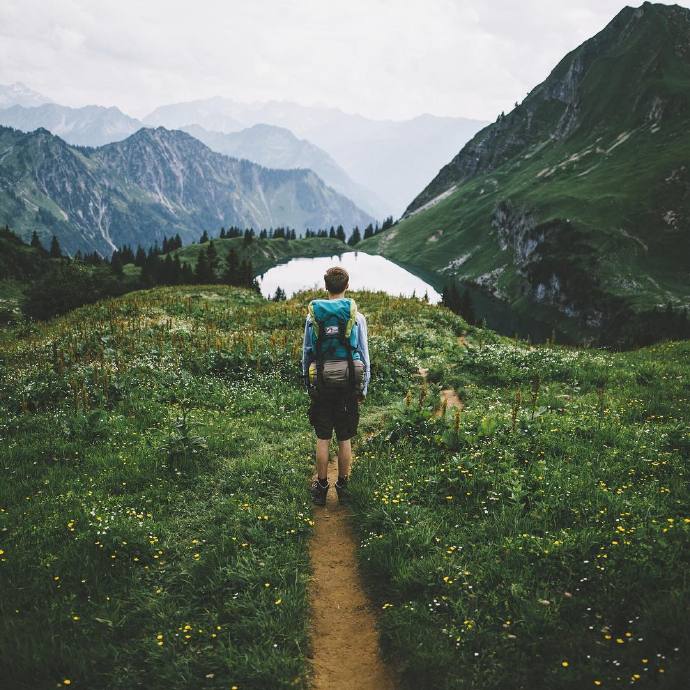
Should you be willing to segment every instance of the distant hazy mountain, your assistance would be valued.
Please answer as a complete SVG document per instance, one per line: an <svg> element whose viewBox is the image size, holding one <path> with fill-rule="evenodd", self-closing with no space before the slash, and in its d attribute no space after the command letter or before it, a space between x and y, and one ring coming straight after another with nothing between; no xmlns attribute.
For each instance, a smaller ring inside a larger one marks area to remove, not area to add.
<svg viewBox="0 0 690 690"><path fill-rule="evenodd" d="M32 90L22 83L18 82L8 85L0 85L0 108L7 108L16 105L25 106L29 107L42 105L51 101L42 95Z"/></svg>
<svg viewBox="0 0 690 690"><path fill-rule="evenodd" d="M366 225L372 219L347 199L325 185L316 174L308 170L271 170L247 161L240 161L212 151L192 136L178 131L143 129L123 141L98 148L75 148L43 129L27 134L0 126L0 219L27 240L34 229L46 242L54 233L68 252L97 250L105 255L124 243L148 245L179 232L185 243L197 239L204 230L215 233L222 225L259 228L289 225L299 230L342 224L346 227Z"/></svg>
<svg viewBox="0 0 690 690"><path fill-rule="evenodd" d="M260 123L284 127L328 152L353 180L376 193L387 205L387 211L398 215L438 171L445 162L486 123L462 118L449 118L424 115L407 121L376 120L345 113L335 108L309 107L293 103L272 101L264 103L245 104L222 98L162 106L143 119L146 124L180 127L193 123L211 130L228 133Z"/></svg>
<svg viewBox="0 0 690 690"><path fill-rule="evenodd" d="M288 129L271 125L260 124L232 133L212 132L198 125L191 125L180 128L204 143L215 151L238 158L249 160L269 168L280 169L310 169L317 173L326 184L351 199L360 207L376 217L383 218L386 210L386 204L369 190L353 181L328 153L306 140L298 138Z"/></svg>
<svg viewBox="0 0 690 690"><path fill-rule="evenodd" d="M73 108L50 103L34 107L17 105L0 111L0 124L27 132L43 127L71 144L86 146L98 146L124 139L143 127L141 122L128 116L115 107L89 106L78 108Z"/></svg>
<svg viewBox="0 0 690 690"><path fill-rule="evenodd" d="M244 128L249 125L259 123L255 121L247 123L238 119L232 114L234 102L217 97L214 98L162 106L154 110L151 114L144 118L144 124L148 126L161 126L171 129L178 129L189 124L197 124L211 131L226 132L233 132Z"/></svg>

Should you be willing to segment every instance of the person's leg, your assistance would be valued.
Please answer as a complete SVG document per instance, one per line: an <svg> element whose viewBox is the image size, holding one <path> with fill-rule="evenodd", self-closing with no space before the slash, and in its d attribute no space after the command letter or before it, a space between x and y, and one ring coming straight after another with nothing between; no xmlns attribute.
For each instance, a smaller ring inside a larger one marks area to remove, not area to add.
<svg viewBox="0 0 690 690"><path fill-rule="evenodd" d="M349 477L352 458L351 441L350 439L343 441L339 441L338 446L338 478L345 478Z"/></svg>
<svg viewBox="0 0 690 690"><path fill-rule="evenodd" d="M328 440L317 438L316 449L316 463L318 479L325 483L327 479L329 458L329 449L330 441Z"/></svg>

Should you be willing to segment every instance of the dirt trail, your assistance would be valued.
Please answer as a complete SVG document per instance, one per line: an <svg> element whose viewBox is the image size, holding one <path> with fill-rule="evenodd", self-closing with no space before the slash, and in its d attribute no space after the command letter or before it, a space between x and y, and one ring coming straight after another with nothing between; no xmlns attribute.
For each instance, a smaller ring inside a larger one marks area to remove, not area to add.
<svg viewBox="0 0 690 690"><path fill-rule="evenodd" d="M458 408L462 410L464 406L462 401L455 390L451 388L447 389L440 390L441 401L446 401L445 409ZM429 369L420 367L418 373L422 380L426 382ZM436 411L436 416L441 416L442 412L441 408Z"/></svg>
<svg viewBox="0 0 690 690"><path fill-rule="evenodd" d="M441 396L441 401L446 400L446 409L450 409L456 407L462 410L463 404L457 393L454 389L443 389L440 394ZM440 415L440 409L439 412Z"/></svg>
<svg viewBox="0 0 690 690"><path fill-rule="evenodd" d="M314 506L315 525L310 551L313 573L311 593L314 690L394 690L393 674L380 658L374 612L363 588L356 558L356 542L350 523L350 511L339 504L333 484L337 474L337 459L332 457L329 464L329 476L331 483L325 508Z"/></svg>

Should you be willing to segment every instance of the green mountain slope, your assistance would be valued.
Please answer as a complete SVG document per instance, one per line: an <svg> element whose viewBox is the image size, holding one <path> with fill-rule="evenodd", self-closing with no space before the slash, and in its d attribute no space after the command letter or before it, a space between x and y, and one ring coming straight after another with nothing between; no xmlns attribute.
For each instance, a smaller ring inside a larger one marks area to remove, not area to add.
<svg viewBox="0 0 690 690"><path fill-rule="evenodd" d="M554 328L572 339L614 339L627 327L644 328L644 312L666 303L685 308L690 300L690 10L646 3L638 9L624 8L604 30L565 57L544 82L531 91L522 104L477 134L409 206L401 223L360 245L364 251L377 251L428 275L440 286L452 277L470 286L490 325L540 336Z"/></svg>
<svg viewBox="0 0 690 690"><path fill-rule="evenodd" d="M97 251L106 255L124 244L148 246L178 232L186 243L195 240L203 230L214 232L223 224L254 228L289 226L299 230L341 224L348 226L367 224L372 219L347 199L325 185L319 177L309 170L271 170L246 161L240 161L214 152L188 134L177 131L142 129L123 141L96 148L75 148L43 129L27 134L0 126L0 222L9 224L21 237L28 238L35 229L46 244L54 233L66 251Z"/></svg>

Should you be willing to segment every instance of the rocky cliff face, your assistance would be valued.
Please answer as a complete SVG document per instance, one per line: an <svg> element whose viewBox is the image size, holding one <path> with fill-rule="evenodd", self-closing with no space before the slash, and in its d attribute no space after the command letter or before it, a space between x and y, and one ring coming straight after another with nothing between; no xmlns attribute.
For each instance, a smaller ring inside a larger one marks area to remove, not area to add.
<svg viewBox="0 0 690 690"><path fill-rule="evenodd" d="M600 310L592 308L592 296L600 291L593 272L598 262L594 252L567 220L553 220L539 223L534 215L527 209L517 207L510 201L501 201L491 215L491 226L501 251L508 253L508 259L515 272L523 280L523 292L535 303L554 307L569 317L582 316L592 322L601 316ZM589 257L585 263L581 258L577 266L566 258L568 253ZM583 264L588 263L589 270L583 270Z"/></svg>
<svg viewBox="0 0 690 690"><path fill-rule="evenodd" d="M43 129L27 134L0 127L0 220L27 238L35 228L46 239L55 233L68 251L96 251L106 254L125 243L148 245L178 232L185 242L196 240L203 230L214 232L222 225L259 228L286 225L300 230L341 223L349 226L366 224L371 219L350 201L329 188L309 170L276 171L215 153L188 134L163 129L141 130L124 141L97 148L73 148Z"/></svg>

